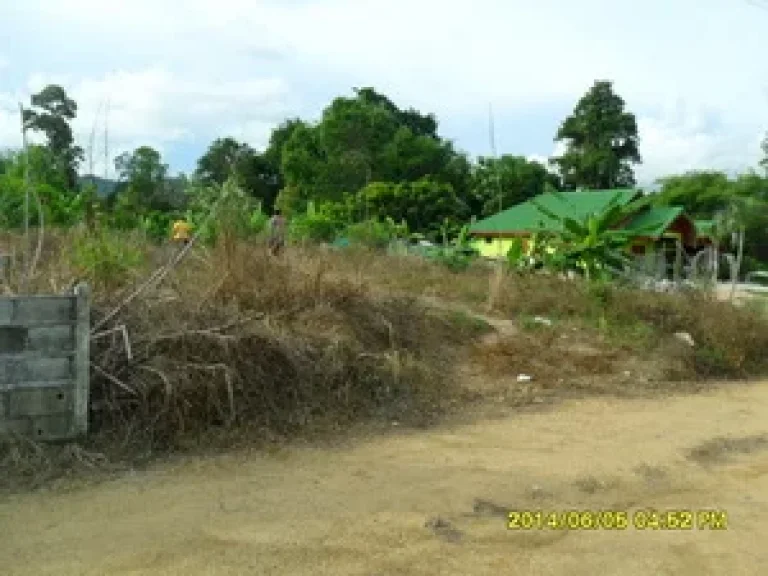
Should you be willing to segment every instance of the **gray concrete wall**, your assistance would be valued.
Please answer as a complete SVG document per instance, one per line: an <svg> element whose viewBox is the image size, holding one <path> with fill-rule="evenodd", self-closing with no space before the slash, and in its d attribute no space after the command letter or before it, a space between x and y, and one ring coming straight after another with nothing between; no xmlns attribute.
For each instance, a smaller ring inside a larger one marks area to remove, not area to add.
<svg viewBox="0 0 768 576"><path fill-rule="evenodd" d="M0 434L20 434L39 440L60 440L73 439L86 434L88 414L90 317L88 288L80 284L72 295L56 296L17 296L0 298Z"/></svg>

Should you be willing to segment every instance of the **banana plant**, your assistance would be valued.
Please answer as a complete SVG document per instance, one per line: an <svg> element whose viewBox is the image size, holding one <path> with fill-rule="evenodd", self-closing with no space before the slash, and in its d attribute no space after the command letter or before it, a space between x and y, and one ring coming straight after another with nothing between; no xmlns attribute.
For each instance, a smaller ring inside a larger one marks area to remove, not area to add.
<svg viewBox="0 0 768 576"><path fill-rule="evenodd" d="M627 204L620 203L621 194L617 193L602 211L580 217L557 214L534 200L532 202L541 213L560 224L562 229L552 240L553 250L546 259L546 266L562 270L580 270L587 280L608 278L629 264L630 258L627 250L633 238L651 231L651 227L629 232L618 227L624 222L651 203L650 197L645 197ZM557 193L556 196L565 204L573 207L573 214L577 212L564 193Z"/></svg>

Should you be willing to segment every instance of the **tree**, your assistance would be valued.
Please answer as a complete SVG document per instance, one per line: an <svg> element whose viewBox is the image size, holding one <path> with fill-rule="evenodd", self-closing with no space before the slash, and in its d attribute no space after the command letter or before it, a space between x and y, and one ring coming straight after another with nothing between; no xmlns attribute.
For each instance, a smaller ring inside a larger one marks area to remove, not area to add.
<svg viewBox="0 0 768 576"><path fill-rule="evenodd" d="M293 121L279 128L267 153L271 159L279 156L283 179L281 185L280 204L302 212L308 200L340 202L372 182L406 183L428 178L433 182L448 185L461 200L468 199L471 179L470 163L465 156L455 151L451 143L438 137L436 119L431 115L424 115L412 109L402 110L385 96L370 88L355 89L354 97L338 97L324 109L321 121L316 126Z"/></svg>
<svg viewBox="0 0 768 576"><path fill-rule="evenodd" d="M634 186L635 180L632 165L641 163L638 145L638 133L635 115L625 111L625 101L614 92L610 81L597 81L589 91L580 99L571 115L564 120L556 135L555 142L565 142L566 148L565 154L550 161L559 169L564 186L568 189L584 188L591 189L608 189Z"/></svg>
<svg viewBox="0 0 768 576"><path fill-rule="evenodd" d="M699 218L711 218L716 212L724 209L729 205L730 199L734 192L732 184L726 173L716 171L693 171L680 175L675 175L660 179L661 188L656 197L657 203L665 205L676 205L683 206L689 215Z"/></svg>
<svg viewBox="0 0 768 576"><path fill-rule="evenodd" d="M162 162L160 152L148 146L141 146L131 153L125 152L115 159L115 166L120 182L117 194L123 196L130 205L137 209L145 208L162 210L169 208L164 200L168 166Z"/></svg>
<svg viewBox="0 0 768 576"><path fill-rule="evenodd" d="M278 165L273 164L264 154L260 154L248 145L237 141L231 137L216 139L206 152L198 161L196 175L200 181L207 185L214 185L223 186L229 177L234 177L236 183L246 194L261 200L263 206L271 210L280 187L281 178Z"/></svg>
<svg viewBox="0 0 768 576"><path fill-rule="evenodd" d="M768 132L766 134L761 142L760 146L762 154L762 158L759 161L759 165L768 175Z"/></svg>
<svg viewBox="0 0 768 576"><path fill-rule="evenodd" d="M274 129L271 133L269 143L265 152L264 156L275 168L279 172L282 165L282 158L285 145L295 130L300 127L307 127L307 124L299 118L292 118L286 120Z"/></svg>
<svg viewBox="0 0 768 576"><path fill-rule="evenodd" d="M557 189L559 185L558 178L539 163L520 156L504 155L497 159L480 157L474 168L472 186L474 194L473 214L485 217L499 212L499 201L501 196L501 208L505 209L539 195L551 189Z"/></svg>
<svg viewBox="0 0 768 576"><path fill-rule="evenodd" d="M209 185L216 184L220 186L224 184L230 175L237 172L239 162L241 158L253 152L247 144L238 142L230 137L217 139L211 144L205 154L198 160L195 175L205 184Z"/></svg>
<svg viewBox="0 0 768 576"><path fill-rule="evenodd" d="M434 240L440 239L443 229L450 235L456 234L469 217L469 208L455 193L450 184L441 183L429 178L424 178L414 182L388 183L374 182L362 189L354 198L353 209L359 220L392 218L396 222L405 222L411 231L421 233Z"/></svg>
<svg viewBox="0 0 768 576"><path fill-rule="evenodd" d="M70 99L62 87L55 85L50 85L31 97L31 108L25 109L23 113L24 125L27 129L45 134L48 148L51 153L54 165L58 171L65 175L67 184L70 189L75 189L77 184L77 170L79 163L83 158L83 149L75 145L70 122L76 118L77 112L77 105L75 101Z"/></svg>

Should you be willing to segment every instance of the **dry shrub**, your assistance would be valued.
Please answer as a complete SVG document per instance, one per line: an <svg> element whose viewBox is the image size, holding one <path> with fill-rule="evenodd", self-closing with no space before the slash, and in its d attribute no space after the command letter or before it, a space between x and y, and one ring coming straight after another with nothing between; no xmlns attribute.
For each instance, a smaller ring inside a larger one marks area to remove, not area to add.
<svg viewBox="0 0 768 576"><path fill-rule="evenodd" d="M286 259L271 259L261 247L242 244L226 246L226 260L216 247L208 258L186 260L164 287L132 303L114 322L125 324L132 339L132 359L128 358L118 335L95 341L92 357L98 367L92 378L92 421L95 434L133 446L168 448L205 435L212 428L256 432L262 437L291 435L314 427L336 427L373 417L418 421L430 420L439 413L451 391L450 350L477 329L471 325L458 326L449 317L426 312L413 298L373 296L367 284L338 277L330 267L329 258L318 251L293 253ZM95 321L117 303L115 298L102 294L96 304Z"/></svg>
<svg viewBox="0 0 768 576"><path fill-rule="evenodd" d="M612 295L611 312L617 322L642 321L652 326L660 333L688 332L694 339L693 366L697 376L706 377L745 377L764 374L768 364L765 352L768 347L768 317L751 306L739 307L698 293L658 295L640 291L622 291L614 290Z"/></svg>
<svg viewBox="0 0 768 576"><path fill-rule="evenodd" d="M688 377L741 377L763 374L768 366L764 352L768 344L768 318L752 306L736 307L702 292L660 293L614 285L594 284L544 275L529 275L510 278L497 305L505 315L515 316L536 314L556 318L578 319L588 326L597 326L617 344L628 346L636 351L657 352L671 360L674 355L679 366L686 363L685 352L679 347L670 344L669 336L677 332L689 332L695 343ZM684 375L677 369L678 378Z"/></svg>

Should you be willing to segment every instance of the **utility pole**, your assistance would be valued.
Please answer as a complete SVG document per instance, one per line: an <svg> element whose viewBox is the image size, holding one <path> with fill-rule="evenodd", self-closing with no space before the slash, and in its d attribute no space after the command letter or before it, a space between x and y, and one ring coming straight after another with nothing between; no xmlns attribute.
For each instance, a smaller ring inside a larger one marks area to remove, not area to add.
<svg viewBox="0 0 768 576"><path fill-rule="evenodd" d="M109 171L109 148L108 137L109 113L110 101L108 97L106 104L105 116L104 139L104 159L105 163L104 170L104 179L107 180Z"/></svg>
<svg viewBox="0 0 768 576"><path fill-rule="evenodd" d="M501 212L503 208L502 193L501 176L499 171L500 167L497 157L493 112L492 104L489 102L489 135L492 163L498 191L498 211ZM502 257L502 245L501 238L497 237L498 256Z"/></svg>

